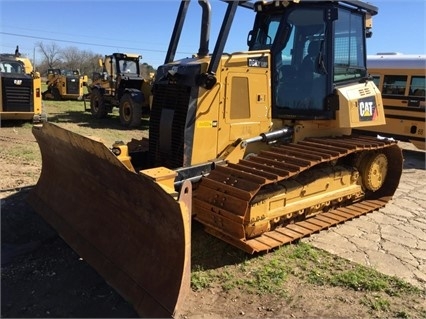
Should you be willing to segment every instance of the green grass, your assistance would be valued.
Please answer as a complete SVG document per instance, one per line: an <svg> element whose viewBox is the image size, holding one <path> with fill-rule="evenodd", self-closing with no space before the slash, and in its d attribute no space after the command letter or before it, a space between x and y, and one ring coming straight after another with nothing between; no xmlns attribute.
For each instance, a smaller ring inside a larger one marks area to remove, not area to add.
<svg viewBox="0 0 426 319"><path fill-rule="evenodd" d="M198 290L198 291L209 287L215 279L213 274L207 270L202 269L199 265L191 273L191 286L193 290Z"/></svg>
<svg viewBox="0 0 426 319"><path fill-rule="evenodd" d="M83 101L73 100L66 100L56 101L46 100L44 101L43 101L45 108L46 106L46 111L48 111L48 113L61 114L71 112L84 112L84 103ZM88 107L88 103L86 100L86 104Z"/></svg>
<svg viewBox="0 0 426 319"><path fill-rule="evenodd" d="M88 122L91 118L89 112L85 112L84 103L83 101L73 100L54 101L50 100L44 100L43 103L44 112L47 113L49 121L54 122L81 122L79 121Z"/></svg>
<svg viewBox="0 0 426 319"><path fill-rule="evenodd" d="M200 290L213 287L220 287L224 292L235 288L248 293L259 294L269 294L282 297L291 298L286 288L286 283L291 279L300 281L300 285L308 284L318 286L340 287L344 289L366 293L360 302L374 312L384 312L391 311L392 305L392 298L396 296L403 298L422 297L426 292L395 277L382 274L373 269L356 264L304 243L299 243L292 245L288 245L268 254L257 256L246 256L236 255L228 260L226 265L219 270L205 269L199 264L194 265L192 272L191 285L194 290ZM395 311L403 317L407 314L405 310ZM222 249L228 249L232 253L235 248L222 246Z"/></svg>
<svg viewBox="0 0 426 319"><path fill-rule="evenodd" d="M247 290L251 292L260 294L267 293L283 296L285 294L284 285L288 277L290 270L283 260L272 258L273 259L267 258L268 260L263 261L258 265L253 264L252 266L247 268L244 274L246 279L240 281L240 283L247 286Z"/></svg>
<svg viewBox="0 0 426 319"><path fill-rule="evenodd" d="M388 299L378 296L372 297L364 297L361 301L361 303L375 311L387 312L390 311L390 302Z"/></svg>
<svg viewBox="0 0 426 319"><path fill-rule="evenodd" d="M17 144L7 150L7 156L11 158L15 158L27 163L34 162L39 162L41 158L38 145L36 143L29 142L26 144Z"/></svg>
<svg viewBox="0 0 426 319"><path fill-rule="evenodd" d="M231 266L224 266L220 272L209 270L205 270L198 265L191 271L191 285L194 290L199 290L216 286L220 286L225 292L235 288L241 288L250 293L260 294L267 293L282 295L284 294L283 286L289 273L289 269L279 260L259 257L260 259L245 262Z"/></svg>

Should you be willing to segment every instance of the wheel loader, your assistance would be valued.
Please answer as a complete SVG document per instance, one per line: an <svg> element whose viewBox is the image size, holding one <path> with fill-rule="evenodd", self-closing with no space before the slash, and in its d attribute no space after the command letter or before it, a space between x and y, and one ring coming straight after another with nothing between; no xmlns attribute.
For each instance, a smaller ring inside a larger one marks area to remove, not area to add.
<svg viewBox="0 0 426 319"><path fill-rule="evenodd" d="M86 103L86 99L90 99L90 109L85 106L85 111L90 111L95 118L103 118L113 111L113 107L118 107L119 111L120 121L123 126L132 128L140 126L142 115L149 113L150 109L149 105L151 92L151 86L150 81L145 80L141 75L139 62L142 57L140 55L127 53L114 53L99 60L99 64L103 69L102 73L94 72L92 79L92 83L86 87L89 93L85 96L84 102Z"/></svg>
<svg viewBox="0 0 426 319"><path fill-rule="evenodd" d="M84 88L88 81L87 75L81 75L79 70L70 70L52 69L48 69L47 79L46 83L48 87L42 94L43 100L82 100L84 93Z"/></svg>
<svg viewBox="0 0 426 319"><path fill-rule="evenodd" d="M211 6L207 0L199 0L202 11L199 48L190 58L174 59L190 1L181 1L164 64L158 68L153 88L153 97L148 138L115 143L111 147L48 123L32 128L40 147L43 161L41 176L29 199L33 206L85 260L97 270L144 317L172 317L178 315L190 287L191 221L201 223L207 232L250 254L270 252L280 246L381 208L391 199L399 184L403 159L401 150L394 141L352 134L351 129L385 123L381 94L369 77L366 67L366 38L371 36L371 17L379 11L375 6L359 1L223 1L226 8L213 51L209 53ZM247 47L238 52L225 53L224 49L237 10L252 10L254 27L247 32Z"/></svg>

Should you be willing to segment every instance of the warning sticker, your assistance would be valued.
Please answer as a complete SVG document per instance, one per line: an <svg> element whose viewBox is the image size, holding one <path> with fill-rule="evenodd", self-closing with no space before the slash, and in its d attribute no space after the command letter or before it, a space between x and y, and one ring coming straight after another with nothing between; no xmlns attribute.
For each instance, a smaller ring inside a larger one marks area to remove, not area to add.
<svg viewBox="0 0 426 319"><path fill-rule="evenodd" d="M198 128L208 128L217 127L217 121L197 121L196 124Z"/></svg>

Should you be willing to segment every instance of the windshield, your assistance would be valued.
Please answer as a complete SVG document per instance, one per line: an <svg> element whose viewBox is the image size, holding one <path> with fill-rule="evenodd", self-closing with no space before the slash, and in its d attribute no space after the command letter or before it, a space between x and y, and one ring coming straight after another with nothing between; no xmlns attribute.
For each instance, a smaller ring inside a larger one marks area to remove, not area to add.
<svg viewBox="0 0 426 319"><path fill-rule="evenodd" d="M17 61L4 61L0 62L0 72L7 73L24 73L24 68L23 64Z"/></svg>
<svg viewBox="0 0 426 319"><path fill-rule="evenodd" d="M137 73L137 65L135 61L131 60L120 60L119 62L121 73Z"/></svg>

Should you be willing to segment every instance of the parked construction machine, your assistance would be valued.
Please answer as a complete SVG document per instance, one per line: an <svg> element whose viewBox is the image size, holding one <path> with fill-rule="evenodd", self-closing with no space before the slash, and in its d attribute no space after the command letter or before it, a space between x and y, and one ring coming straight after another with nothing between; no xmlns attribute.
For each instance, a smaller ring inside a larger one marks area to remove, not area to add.
<svg viewBox="0 0 426 319"><path fill-rule="evenodd" d="M0 54L0 120L32 120L35 124L47 120L46 114L42 112L41 81L40 74L35 71L30 60L19 53L18 46L14 54Z"/></svg>
<svg viewBox="0 0 426 319"><path fill-rule="evenodd" d="M99 142L79 135L49 123L32 128L40 147L43 161L41 176L29 199L33 206L60 234L63 238L145 317L170 317L178 314L190 285L191 219L200 222L209 233L248 253L267 252L311 234L381 208L391 199L399 183L403 159L401 150L395 141L351 134L352 128L385 123L381 93L369 78L366 66L366 37L371 35L371 17L377 13L377 8L361 1L224 1L227 6L213 52L208 54L211 6L207 0L200 0L202 18L199 50L191 57L176 60L175 56L190 1L181 2L164 64L158 68L155 80L148 138L116 143L110 148ZM237 9L254 11L254 26L248 33L246 51L223 53Z"/></svg>
<svg viewBox="0 0 426 319"><path fill-rule="evenodd" d="M81 75L79 70L70 70L52 69L48 69L47 80L47 89L42 94L43 100L82 100L84 93L84 87L87 85L88 79L87 75Z"/></svg>
<svg viewBox="0 0 426 319"><path fill-rule="evenodd" d="M140 61L142 57L138 54L122 53L114 53L99 60L99 64L103 69L102 73L93 73L92 82L88 87L89 94L84 99L90 99L90 109L85 106L85 110L90 111L95 118L105 118L107 114L112 112L114 107L118 107L119 111L120 121L123 126L132 128L140 126L142 115L150 112L150 103L151 88L150 81L145 80L141 75L140 68Z"/></svg>

